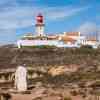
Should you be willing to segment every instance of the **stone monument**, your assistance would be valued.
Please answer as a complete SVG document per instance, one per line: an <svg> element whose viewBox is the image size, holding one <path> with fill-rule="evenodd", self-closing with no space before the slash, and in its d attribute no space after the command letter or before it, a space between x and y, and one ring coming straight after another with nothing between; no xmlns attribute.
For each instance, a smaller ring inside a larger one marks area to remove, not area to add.
<svg viewBox="0 0 100 100"><path fill-rule="evenodd" d="M18 92L19 91L20 92L28 90L27 89L27 71L25 67L26 66L18 66L18 67L15 73L15 86Z"/></svg>

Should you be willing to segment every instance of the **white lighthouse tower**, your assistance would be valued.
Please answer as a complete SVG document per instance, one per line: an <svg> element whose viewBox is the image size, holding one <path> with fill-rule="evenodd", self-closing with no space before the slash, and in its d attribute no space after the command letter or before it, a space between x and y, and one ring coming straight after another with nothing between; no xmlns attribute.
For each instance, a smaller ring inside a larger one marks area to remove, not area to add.
<svg viewBox="0 0 100 100"><path fill-rule="evenodd" d="M44 25L45 27L44 22L43 15L42 14L38 14L36 18L36 26L35 24L36 28L36 32L38 36L44 36Z"/></svg>

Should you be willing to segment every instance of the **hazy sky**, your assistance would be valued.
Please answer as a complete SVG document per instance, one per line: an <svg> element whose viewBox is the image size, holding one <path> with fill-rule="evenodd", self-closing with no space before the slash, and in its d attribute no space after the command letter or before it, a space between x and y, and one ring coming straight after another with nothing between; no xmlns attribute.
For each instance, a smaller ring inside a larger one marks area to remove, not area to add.
<svg viewBox="0 0 100 100"><path fill-rule="evenodd" d="M35 26L34 28L35 22L35 18L37 14L41 12L44 15L45 19L45 33L51 34L55 33L59 33L67 31L79 31L83 34L93 34L97 31L95 30L99 30L100 24L100 0L0 0L0 43L5 43L9 42L10 43L14 42L24 34L28 32L36 33L35 32Z"/></svg>

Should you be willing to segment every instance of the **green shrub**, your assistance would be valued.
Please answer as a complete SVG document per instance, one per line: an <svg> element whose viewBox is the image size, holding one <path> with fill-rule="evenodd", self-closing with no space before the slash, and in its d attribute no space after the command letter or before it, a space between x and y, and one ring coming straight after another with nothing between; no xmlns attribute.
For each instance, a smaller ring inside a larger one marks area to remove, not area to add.
<svg viewBox="0 0 100 100"><path fill-rule="evenodd" d="M55 46L43 45L39 45L37 46L21 46L21 48L39 48L42 49L40 48L45 49L50 49L55 48Z"/></svg>
<svg viewBox="0 0 100 100"><path fill-rule="evenodd" d="M64 97L64 100L72 100L71 97Z"/></svg>
<svg viewBox="0 0 100 100"><path fill-rule="evenodd" d="M82 45L81 48L83 48L92 49L93 47L89 45Z"/></svg>

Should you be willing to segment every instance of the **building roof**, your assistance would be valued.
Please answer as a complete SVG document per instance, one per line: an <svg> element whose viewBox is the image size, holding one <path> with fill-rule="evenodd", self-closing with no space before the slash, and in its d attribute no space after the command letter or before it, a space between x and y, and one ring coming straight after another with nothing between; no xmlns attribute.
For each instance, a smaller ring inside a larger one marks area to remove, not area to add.
<svg viewBox="0 0 100 100"><path fill-rule="evenodd" d="M80 32L65 32L64 34L68 36L80 36Z"/></svg>
<svg viewBox="0 0 100 100"><path fill-rule="evenodd" d="M86 39L88 40L86 41L97 41L96 37L90 37Z"/></svg>
<svg viewBox="0 0 100 100"><path fill-rule="evenodd" d="M77 41L77 40L67 36L66 37L62 37L62 40L68 42L72 42Z"/></svg>

